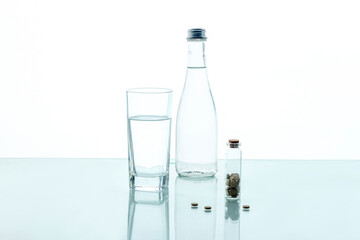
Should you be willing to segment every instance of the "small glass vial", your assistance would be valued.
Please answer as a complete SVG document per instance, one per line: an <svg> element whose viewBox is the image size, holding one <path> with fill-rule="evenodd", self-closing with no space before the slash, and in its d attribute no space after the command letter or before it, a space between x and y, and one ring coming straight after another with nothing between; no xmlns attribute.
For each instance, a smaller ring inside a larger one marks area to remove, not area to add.
<svg viewBox="0 0 360 240"><path fill-rule="evenodd" d="M241 169L242 153L240 149L241 144L240 144L238 139L230 139L227 144L229 147L226 152L226 162L225 177L226 175L225 184L225 195L227 199L232 200L238 200L240 195L240 185Z"/></svg>

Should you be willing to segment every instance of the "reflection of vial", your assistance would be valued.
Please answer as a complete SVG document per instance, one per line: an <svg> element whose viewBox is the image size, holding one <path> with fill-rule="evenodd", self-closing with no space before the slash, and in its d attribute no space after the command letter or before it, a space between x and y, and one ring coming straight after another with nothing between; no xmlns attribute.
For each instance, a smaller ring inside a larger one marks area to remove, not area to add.
<svg viewBox="0 0 360 240"><path fill-rule="evenodd" d="M230 139L227 144L230 147L227 149L226 156L226 167L225 192L226 198L230 200L232 199L236 200L239 199L240 190L241 164L241 158L242 160L240 147L241 145L238 139Z"/></svg>
<svg viewBox="0 0 360 240"><path fill-rule="evenodd" d="M225 212L224 233L224 240L239 240L240 238L240 220L239 205L240 205L239 201L232 201L226 200L225 203Z"/></svg>

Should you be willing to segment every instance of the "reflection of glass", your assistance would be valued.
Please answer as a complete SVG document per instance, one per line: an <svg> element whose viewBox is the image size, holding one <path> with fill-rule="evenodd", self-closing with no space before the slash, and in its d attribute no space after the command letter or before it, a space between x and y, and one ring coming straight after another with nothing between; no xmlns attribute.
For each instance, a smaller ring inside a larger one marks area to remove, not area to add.
<svg viewBox="0 0 360 240"><path fill-rule="evenodd" d="M216 219L217 188L217 177L203 178L188 178L179 176L176 178L175 189L175 238L179 240L192 239L204 239L208 240L215 239ZM204 206L211 206L212 208L211 212L204 212ZM198 202L198 208L191 208L191 202Z"/></svg>
<svg viewBox="0 0 360 240"><path fill-rule="evenodd" d="M240 238L240 220L239 215L240 217L239 210L239 205L240 205L239 201L235 201L227 200L225 202L225 212L224 233L224 240L239 240Z"/></svg>
<svg viewBox="0 0 360 240"><path fill-rule="evenodd" d="M164 191L158 192L150 192L130 190L129 193L128 216L128 240L158 239L165 240L169 239L169 218L168 195L168 191L166 188Z"/></svg>
<svg viewBox="0 0 360 240"><path fill-rule="evenodd" d="M134 188L137 190L148 190L153 191L161 190L168 186L169 161L170 153L171 114L172 96L172 90L168 89L150 88L137 88L127 90L127 110L128 136L129 180L130 188Z"/></svg>

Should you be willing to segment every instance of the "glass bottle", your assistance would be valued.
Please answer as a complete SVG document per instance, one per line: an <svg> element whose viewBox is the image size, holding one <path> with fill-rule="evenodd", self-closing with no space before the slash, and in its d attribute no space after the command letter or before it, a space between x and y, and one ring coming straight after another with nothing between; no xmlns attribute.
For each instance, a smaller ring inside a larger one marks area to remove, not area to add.
<svg viewBox="0 0 360 240"><path fill-rule="evenodd" d="M207 77L207 70L205 60L204 49L206 38L204 29L190 29L188 32L188 61L186 78L180 102L178 107L176 133L176 169L178 174L182 176L197 177L206 177L215 175L218 169L217 154L217 120L215 106Z"/></svg>
<svg viewBox="0 0 360 240"><path fill-rule="evenodd" d="M240 195L241 170L241 167L242 153L240 149L241 144L240 144L238 139L230 139L227 144L229 147L226 152L226 167L225 172L226 176L225 183L225 195L228 200L238 200Z"/></svg>

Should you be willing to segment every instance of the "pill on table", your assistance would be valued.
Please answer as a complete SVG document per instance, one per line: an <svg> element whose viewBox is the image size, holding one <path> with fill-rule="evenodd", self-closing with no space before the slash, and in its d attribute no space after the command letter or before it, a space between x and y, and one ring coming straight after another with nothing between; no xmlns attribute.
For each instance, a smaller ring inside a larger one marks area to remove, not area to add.
<svg viewBox="0 0 360 240"><path fill-rule="evenodd" d="M250 208L250 206L248 205L243 205L242 207L244 208L242 209L248 211Z"/></svg>
<svg viewBox="0 0 360 240"><path fill-rule="evenodd" d="M208 212L211 211L212 206L211 208L211 206L206 206L205 205L204 210Z"/></svg>
<svg viewBox="0 0 360 240"><path fill-rule="evenodd" d="M194 202L190 204L192 205L191 206L194 208L198 207L198 203Z"/></svg>

